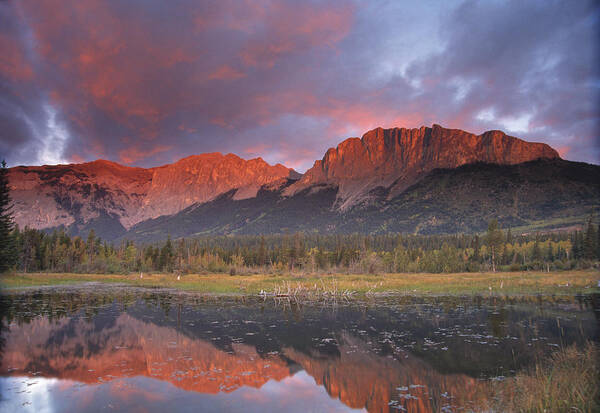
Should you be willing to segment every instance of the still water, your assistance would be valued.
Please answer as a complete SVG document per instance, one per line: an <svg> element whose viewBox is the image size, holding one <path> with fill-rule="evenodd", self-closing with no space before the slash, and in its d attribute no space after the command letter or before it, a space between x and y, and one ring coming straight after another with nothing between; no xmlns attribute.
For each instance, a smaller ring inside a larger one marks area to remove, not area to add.
<svg viewBox="0 0 600 413"><path fill-rule="evenodd" d="M273 299L200 296L165 290L89 286L40 289L4 294L0 298L2 317L0 377L0 411L70 412L153 411L334 412L357 411L380 412L395 411L440 412L477 410L489 401L488 383L507 378L543 359L559 347L598 340L599 296L551 298L527 297L509 300L487 297L391 297L366 300L309 303Z"/></svg>

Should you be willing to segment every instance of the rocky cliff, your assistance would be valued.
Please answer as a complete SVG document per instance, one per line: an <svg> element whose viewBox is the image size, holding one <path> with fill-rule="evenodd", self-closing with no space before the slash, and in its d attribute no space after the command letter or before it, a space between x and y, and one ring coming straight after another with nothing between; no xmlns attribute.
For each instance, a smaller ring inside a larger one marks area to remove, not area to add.
<svg viewBox="0 0 600 413"><path fill-rule="evenodd" d="M338 186L338 206L343 210L366 199L370 191L378 187L389 188L389 196L393 197L416 182L427 173L438 168L454 168L467 164L479 162L508 165L521 163L542 158L550 159L559 158L558 153L548 145L541 143L532 143L507 135L500 131L490 131L477 135L456 129L447 129L437 125L415 129L396 128L390 129L378 128L365 133L362 138L348 138L336 147L328 150L322 160L317 160L312 168L307 171L299 182L287 189L286 194L291 195L313 185Z"/></svg>
<svg viewBox="0 0 600 413"><path fill-rule="evenodd" d="M273 183L292 176L297 176L296 172L279 164L272 166L260 158L245 160L231 154L211 153L184 158L175 163L148 169L128 167L102 160L81 164L11 168L8 175L14 204L15 220L22 227L26 226L39 229L60 226L80 225L104 216L115 218L126 229L141 221L167 214L174 214L192 204L206 202L227 191L237 189L237 200L254 196L261 185Z"/></svg>
<svg viewBox="0 0 600 413"><path fill-rule="evenodd" d="M9 172L16 222L20 225L39 229L66 226L71 233L83 235L93 227L102 238L113 239L126 235L126 231L140 223L163 216L172 216L193 205L205 204L229 192L231 201L254 199L261 188L278 191L270 206L260 203L262 217L265 208L282 209L289 199L295 199L290 215L308 220L315 211L314 196L325 188L335 193L334 199L324 207L336 216L349 211L358 205L369 205L395 199L434 170L442 168L451 170L467 164L481 163L503 165L514 165L540 159L559 159L558 153L546 144L526 142L498 131L488 131L478 136L461 130L433 126L414 129L397 128L387 129L378 128L368 132L361 138L349 138L330 150L302 176L280 164L272 166L260 158L245 160L231 154L213 153L191 156L169 165L147 169L127 167L103 160L81 164L12 168ZM234 215L228 214L225 227L230 227L235 219L248 222L246 210ZM280 232L284 222L273 226L268 232ZM299 196L306 201L298 203Z"/></svg>
<svg viewBox="0 0 600 413"><path fill-rule="evenodd" d="M189 207L179 213L141 222L122 235L120 239L148 242L165 240L169 234L172 238L187 237L194 234L212 235L233 234L277 234L297 232L331 234L347 234L352 233L375 234L395 233L428 234L468 233L485 231L490 219L498 219L503 228L527 227L529 231L585 226L591 211L600 212L600 166L557 159L541 159L513 165L501 165L485 163L473 163L450 169L435 169L395 197L390 197L388 189L378 189L368 194L369 202L339 211L338 187L313 185L290 196L283 196L296 181L288 180L289 184L275 188L264 186L254 198L235 200L233 190L211 201Z"/></svg>
<svg viewBox="0 0 600 413"><path fill-rule="evenodd" d="M118 217L124 228L131 225L151 187L153 174L152 170L127 167L108 161L100 160L89 163L49 166L16 167L10 169L8 175L14 207L14 214L17 224L22 227L27 226L38 229L85 222L98 217L102 214Z"/></svg>

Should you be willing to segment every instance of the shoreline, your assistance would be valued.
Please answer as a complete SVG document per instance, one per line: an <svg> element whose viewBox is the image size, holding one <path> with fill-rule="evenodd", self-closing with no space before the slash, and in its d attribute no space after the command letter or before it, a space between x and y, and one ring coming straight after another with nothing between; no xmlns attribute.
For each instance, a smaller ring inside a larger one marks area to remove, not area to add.
<svg viewBox="0 0 600 413"><path fill-rule="evenodd" d="M275 275L265 274L232 276L224 274L194 274L182 275L179 280L175 274L145 274L141 277L137 274L124 275L51 273L14 273L0 275L0 289L10 291L41 287L64 286L75 287L83 284L96 283L118 287L142 287L152 289L163 288L219 296L304 297L351 297L360 296L373 297L396 296L446 296L479 295L518 297L522 295L575 295L600 293L598 285L600 273L594 270L581 270L550 273L536 272L430 274L426 273L391 274L342 274L320 275L309 274Z"/></svg>

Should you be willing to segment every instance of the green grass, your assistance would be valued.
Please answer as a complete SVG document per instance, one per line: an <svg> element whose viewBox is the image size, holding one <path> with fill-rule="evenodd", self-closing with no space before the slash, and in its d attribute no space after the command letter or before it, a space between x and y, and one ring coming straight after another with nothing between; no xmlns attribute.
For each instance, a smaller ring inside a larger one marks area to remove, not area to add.
<svg viewBox="0 0 600 413"><path fill-rule="evenodd" d="M598 412L600 408L600 382L598 374L598 347L592 343L588 343L584 348L580 349L574 346L564 348L554 353L549 359L539 363L527 371L520 372L514 377L493 386L492 393L497 407L491 411L530 412Z"/></svg>
<svg viewBox="0 0 600 413"><path fill-rule="evenodd" d="M534 221L530 221L527 225L511 227L511 231L515 233L531 232L549 230L560 228L570 227L578 225L585 226L591 216L587 215L582 215L556 218Z"/></svg>
<svg viewBox="0 0 600 413"><path fill-rule="evenodd" d="M214 294L257 294L262 291L269 292L296 293L300 295L351 292L358 294L373 294L380 293L422 295L443 295L486 294L510 296L532 294L570 294L600 292L597 286L600 275L597 271L589 270L585 271L554 272L550 273L538 272L470 273L440 274L384 274L368 275L364 274L352 275L337 274L329 275L273 275L263 274L244 276L233 276L222 274L195 274L183 275L179 281L175 274L144 274L142 279L139 274L123 275L53 273L4 274L0 276L0 288L18 288L35 286L62 285L90 282L115 283L145 287L163 287Z"/></svg>

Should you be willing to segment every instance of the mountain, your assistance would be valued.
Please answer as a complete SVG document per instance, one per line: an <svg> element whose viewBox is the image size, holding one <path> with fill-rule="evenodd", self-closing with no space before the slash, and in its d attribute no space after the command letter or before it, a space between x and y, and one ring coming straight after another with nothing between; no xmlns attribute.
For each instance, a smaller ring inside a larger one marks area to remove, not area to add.
<svg viewBox="0 0 600 413"><path fill-rule="evenodd" d="M134 222L133 218L143 206L143 200L151 187L153 172L147 169L126 167L112 162L99 160L90 163L66 165L25 167L21 166L10 169L8 175L14 207L15 222L20 226L41 229L63 226L70 228L73 233L77 233L81 226L97 227L104 236L122 232Z"/></svg>
<svg viewBox="0 0 600 413"><path fill-rule="evenodd" d="M531 143L507 135L500 131L489 131L480 135L476 135L457 129L447 129L434 124L432 128L424 127L416 129L395 128L389 129L378 128L365 133L361 139L355 138L347 139L334 148L328 150L322 160L317 160L312 168L307 171L299 182L289 188L285 194L292 195L305 188L316 185L328 185L338 187L338 195L339 207L344 210L365 200L370 191L378 187L389 188L389 197L397 195L434 169L443 168L454 168L467 164L478 162L508 165L521 163L541 158L559 159L558 153L548 145L541 143Z"/></svg>
<svg viewBox="0 0 600 413"><path fill-rule="evenodd" d="M600 205L600 166L555 159L541 159L514 165L503 165L480 163L468 164L452 169L435 169L400 194L390 197L391 188L378 187L367 193L370 202L341 211L335 207L339 196L336 186L316 185L285 196L298 181L288 180L280 186L264 186L253 199L235 200L233 190L207 203L193 205L176 214L145 221L133 226L122 238L138 241L160 241L168 236L179 237L219 234L253 234L293 232L299 231L329 233L377 233L395 232L427 234L484 231L490 219L497 218L503 227L551 228L584 223L592 210L598 210Z"/></svg>
<svg viewBox="0 0 600 413"><path fill-rule="evenodd" d="M362 138L349 138L330 150L303 175L281 165L272 166L260 159L244 160L234 155L216 153L191 156L169 165L149 169L126 167L107 161L66 165L10 168L9 174L18 225L41 229L63 227L73 234L85 235L92 227L99 236L109 240L132 239L139 241L158 241L170 235L176 237L204 234L250 234L300 231L381 233L385 232L438 233L482 231L490 218L498 218L503 226L543 227L579 224L600 205L600 166L562 160L556 151L546 144L526 142L498 131L489 131L479 135L435 125L415 129L375 129L364 134Z"/></svg>
<svg viewBox="0 0 600 413"><path fill-rule="evenodd" d="M171 164L149 169L126 167L113 162L102 160L80 164L31 167L20 166L10 169L8 174L14 206L16 222L22 227L41 229L63 226L75 234L94 228L99 235L110 239L123 232L136 223L163 215L176 213L190 205L208 201L223 193L236 188L235 200L254 196L261 185L300 175L294 171L279 164L272 166L260 158L245 160L231 154L210 153L185 158Z"/></svg>

